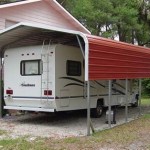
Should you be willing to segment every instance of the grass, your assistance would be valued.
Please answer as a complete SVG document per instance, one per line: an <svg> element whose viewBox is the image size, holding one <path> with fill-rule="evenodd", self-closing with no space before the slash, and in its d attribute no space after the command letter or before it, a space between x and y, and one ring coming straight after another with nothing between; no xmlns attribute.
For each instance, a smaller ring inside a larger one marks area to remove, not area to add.
<svg viewBox="0 0 150 150"><path fill-rule="evenodd" d="M4 139L0 140L0 149L5 150L47 150L47 148L44 144L44 140L40 141L42 140L37 140L33 142L27 141L25 137L21 137L23 138L12 139L8 138L9 139Z"/></svg>
<svg viewBox="0 0 150 150"><path fill-rule="evenodd" d="M144 146L140 149L149 148L150 138L147 138L147 136L150 137L150 114L145 114L147 115L144 115L140 118L131 122L115 127L114 128L102 131L100 131L96 133L91 136L87 137L73 137L62 139L55 140L53 139L46 139L45 144L46 142L46 146L56 150L68 150L73 149L71 150L89 149L93 150L94 149L99 149L107 146L107 149L116 148L121 149L125 148L135 142L137 142L137 143L142 141L143 145ZM146 133L146 137L145 135Z"/></svg>
<svg viewBox="0 0 150 150"><path fill-rule="evenodd" d="M136 142L143 140L142 142L144 141L144 145L142 149L146 148L145 149L150 147L149 140L149 139L145 136L150 137L150 114L146 114L140 118L129 123L118 126L111 129L98 132L89 137L73 137L61 139L43 138L44 139L38 138L33 141L28 141L29 137L22 137L14 139L9 138L9 137L5 139L0 139L0 150L29 150L67 150L73 149L71 150L86 149L99 149L103 147L113 148L117 148L114 146L118 145L116 147L121 149L123 146L124 148L129 145L133 142L138 141ZM0 135L2 135L6 133L5 131L0 130ZM144 140L143 139L144 136Z"/></svg>
<svg viewBox="0 0 150 150"><path fill-rule="evenodd" d="M3 130L0 130L0 136L6 134L7 132Z"/></svg>
<svg viewBox="0 0 150 150"><path fill-rule="evenodd" d="M107 142L106 143L110 142L114 143L115 141L115 143L124 144L128 143L136 139L136 135L134 134L133 133L133 125L131 129L129 126L123 125L122 126L114 128L113 129L100 132L97 133L93 135L95 139L94 140L96 139L98 143L99 142L103 143ZM132 135L131 133L132 131Z"/></svg>
<svg viewBox="0 0 150 150"><path fill-rule="evenodd" d="M150 106L150 98L142 98L141 103L142 106Z"/></svg>
<svg viewBox="0 0 150 150"><path fill-rule="evenodd" d="M68 138L64 139L64 142L69 144L74 143L79 143L81 141L77 138Z"/></svg>
<svg viewBox="0 0 150 150"><path fill-rule="evenodd" d="M99 149L103 147L108 147L108 149L113 147L114 148L118 148L122 149L122 147L126 148L127 146L132 144L133 143L138 143L139 141L143 143L143 147L142 148L143 150L150 146L149 144L150 130L150 114L146 114L139 119L133 121L127 124L124 124L111 129L98 132L89 137L74 137L57 140L54 142L50 139L51 140L47 139L46 144L48 147L52 147L55 149L71 149L75 150L82 149Z"/></svg>

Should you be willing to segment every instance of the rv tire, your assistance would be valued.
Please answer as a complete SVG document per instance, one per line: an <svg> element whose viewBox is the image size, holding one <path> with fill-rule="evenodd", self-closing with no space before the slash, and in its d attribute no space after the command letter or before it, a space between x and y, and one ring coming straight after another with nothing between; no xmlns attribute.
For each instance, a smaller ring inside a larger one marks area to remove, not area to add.
<svg viewBox="0 0 150 150"><path fill-rule="evenodd" d="M96 108L93 108L92 111L92 117L96 118L100 118L102 116L104 107L103 108L103 103L99 102L97 102L97 104Z"/></svg>
<svg viewBox="0 0 150 150"><path fill-rule="evenodd" d="M138 107L138 105L139 95L137 93L135 97L136 101L136 102L131 104L132 107Z"/></svg>
<svg viewBox="0 0 150 150"><path fill-rule="evenodd" d="M138 101L136 101L136 102L131 104L131 107L138 107Z"/></svg>

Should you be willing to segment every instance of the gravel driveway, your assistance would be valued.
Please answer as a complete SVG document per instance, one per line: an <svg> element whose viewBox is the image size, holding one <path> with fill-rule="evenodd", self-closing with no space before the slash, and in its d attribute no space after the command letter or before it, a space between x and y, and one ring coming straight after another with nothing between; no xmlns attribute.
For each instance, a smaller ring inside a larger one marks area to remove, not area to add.
<svg viewBox="0 0 150 150"><path fill-rule="evenodd" d="M28 113L24 115L11 116L7 116L1 119L0 120L0 129L3 130L9 131L13 137L15 137L29 135L33 137L38 137L36 136L45 137L60 138L76 136L85 136L87 131L86 114L86 112L82 111L76 111L74 112L64 113L60 113L56 115L52 114L36 113ZM108 128L108 124L105 124L106 119L105 114L100 118L92 118L92 122L95 129L96 130L102 130ZM125 109L123 108L118 108L116 112L116 126L125 122ZM129 107L129 116L128 121L130 121L137 118L139 109L137 108L133 108ZM146 113L146 112L150 111L150 107L142 107L142 113Z"/></svg>

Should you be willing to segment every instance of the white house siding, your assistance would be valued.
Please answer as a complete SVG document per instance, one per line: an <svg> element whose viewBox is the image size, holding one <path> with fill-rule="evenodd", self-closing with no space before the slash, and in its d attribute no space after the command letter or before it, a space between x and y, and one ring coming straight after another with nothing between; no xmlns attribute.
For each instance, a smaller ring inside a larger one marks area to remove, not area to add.
<svg viewBox="0 0 150 150"><path fill-rule="evenodd" d="M52 26L66 29L77 30L77 28L71 24L70 23L70 22L61 15L58 11L53 8L47 3L43 1L39 1L39 2L32 3L16 6L5 8L1 8L0 11L0 29L4 29L5 28L5 24L4 19L5 21L8 20L14 22L22 22L33 23L43 25Z"/></svg>
<svg viewBox="0 0 150 150"><path fill-rule="evenodd" d="M0 16L0 30L4 29L5 27L5 19L1 18L1 13Z"/></svg>

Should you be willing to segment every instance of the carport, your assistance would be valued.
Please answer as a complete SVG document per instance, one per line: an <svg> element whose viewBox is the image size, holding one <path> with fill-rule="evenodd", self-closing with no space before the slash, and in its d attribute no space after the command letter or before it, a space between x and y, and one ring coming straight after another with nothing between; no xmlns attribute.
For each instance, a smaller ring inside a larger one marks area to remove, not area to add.
<svg viewBox="0 0 150 150"><path fill-rule="evenodd" d="M88 50L88 57L86 61L88 62L87 67L87 73L86 71L87 76L86 80L88 84L87 88L88 92L87 103L88 101L88 118L87 120L88 124L87 135L90 135L90 90L90 81L95 80L109 80L108 88L108 92L109 98L108 97L109 105L109 114L108 119L109 129L111 126L111 121L110 117L111 111L111 100L112 84L112 80L115 79L124 79L126 80L125 85L126 104L125 109L125 122L129 121L128 120L128 106L127 102L128 98L128 79L138 79L139 81L139 116L141 113L141 79L150 77L150 67L149 69L150 61L150 49L148 48L133 45L125 43L107 39L102 38L95 36L90 35L86 35L88 42L89 47Z"/></svg>
<svg viewBox="0 0 150 150"><path fill-rule="evenodd" d="M96 36L88 35L81 33L82 32L68 30L46 26L41 26L34 24L20 23L15 25L0 32L0 44L1 58L3 57L3 53L7 48L24 46L29 45L42 45L43 42L49 44L49 38L51 43L57 43L76 46L80 48L82 52L85 63L85 80L87 87L87 135L90 135L90 127L91 123L90 114L90 81L97 80L109 80L109 86L108 84L109 90L108 92L109 96L109 127L111 127L110 112L111 114L111 99L112 79L126 79L126 100L128 91L127 86L127 79L139 79L139 99L141 99L141 78L150 77L150 49L142 47L132 45L107 39L101 38ZM126 122L128 117L128 107L126 102L126 110L125 108L126 116ZM0 108L2 108L2 101L0 101ZM2 116L2 111L0 111L0 115ZM139 105L141 103L139 100Z"/></svg>

